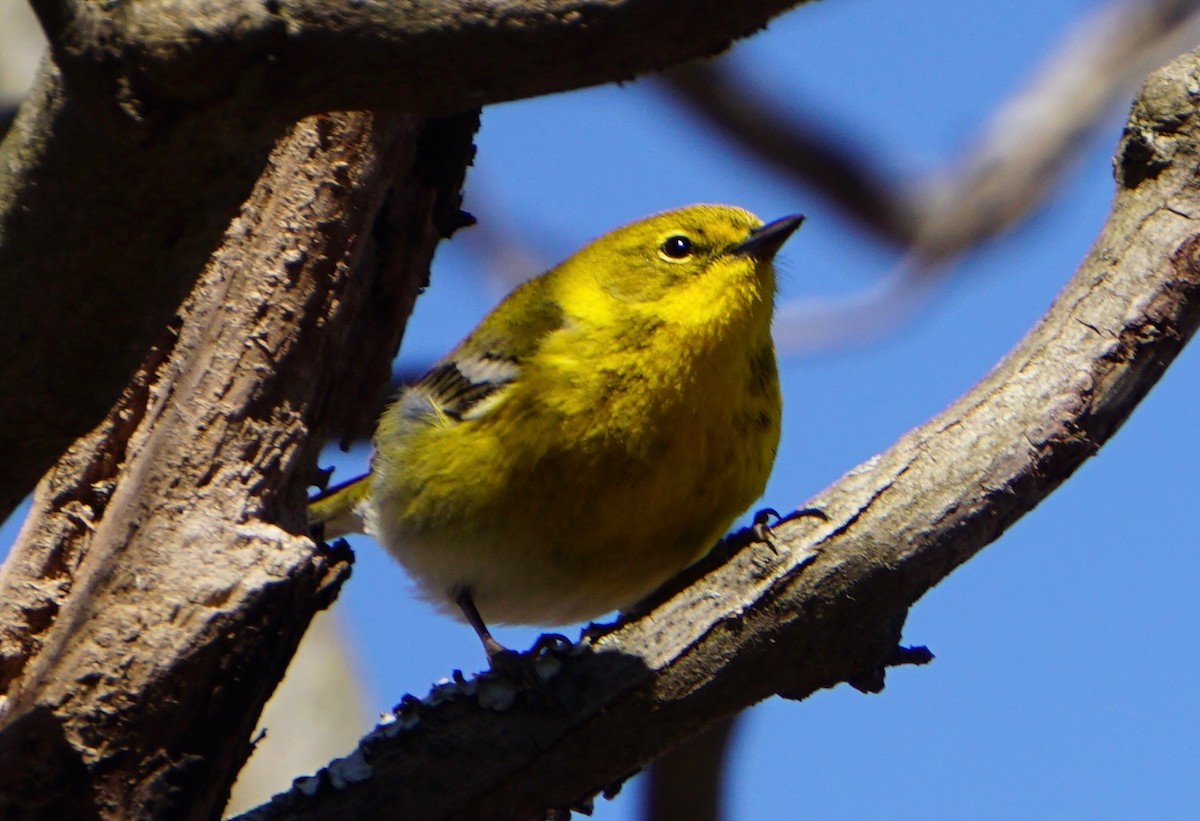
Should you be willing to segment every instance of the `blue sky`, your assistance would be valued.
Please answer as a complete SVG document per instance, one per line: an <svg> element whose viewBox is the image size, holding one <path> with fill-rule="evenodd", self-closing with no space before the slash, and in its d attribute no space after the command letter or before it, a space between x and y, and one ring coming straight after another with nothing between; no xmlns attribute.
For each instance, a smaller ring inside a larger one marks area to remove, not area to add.
<svg viewBox="0 0 1200 821"><path fill-rule="evenodd" d="M1200 451L1200 350L1183 354L1114 440L1053 496L912 608L904 640L929 646L938 657L930 667L894 670L882 695L864 696L844 685L800 703L772 699L747 713L738 730L729 781L729 818L1108 818L1188 816L1200 805L1200 712L1194 690L1200 675L1200 559L1194 522L1200 475L1194 455ZM604 231L652 212L703 200L743 205L768 219L800 211L809 219L781 254L783 301L856 292L891 273L899 260L819 199L711 136L652 83L639 82L493 107L484 113L478 157L467 181L466 208L511 231L547 266ZM784 438L764 504L790 509L946 406L987 372L1039 317L1083 256L1105 217L1112 194L1110 157L1125 113L1121 109L1103 124L1053 198L1021 228L964 259L955 277L901 328L860 345L781 361L785 398ZM939 1L829 0L799 8L735 49L732 57L763 91L822 115L901 177L918 177L957 156L1000 101L1016 90L1072 23L1097 4L1078 0L1004 5ZM374 708L384 709L456 668L477 670L484 661L474 634L411 597L403 571L367 539L356 539L357 564L336 608L348 624ZM465 232L438 251L431 288L419 302L400 363L416 368L450 348L504 294L501 286L479 287L483 262L469 251ZM595 810L599 819L635 818L637 784ZM330 455L343 477L366 467L366 451ZM500 628L497 636L514 647L529 643L536 632Z"/></svg>

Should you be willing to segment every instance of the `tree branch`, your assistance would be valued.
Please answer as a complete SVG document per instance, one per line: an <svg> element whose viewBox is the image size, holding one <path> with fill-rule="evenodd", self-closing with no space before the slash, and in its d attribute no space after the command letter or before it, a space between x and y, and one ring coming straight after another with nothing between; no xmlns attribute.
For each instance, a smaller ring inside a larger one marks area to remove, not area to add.
<svg viewBox="0 0 1200 821"><path fill-rule="evenodd" d="M478 118L472 114L431 122L415 116L349 114L318 117L297 125L272 153L267 168L190 297L103 425L75 444L39 486L33 511L0 574L0 717L0 815L11 818L216 818L250 746L249 736L262 705L281 676L314 612L327 605L350 570L347 551L315 548L305 533L305 487L326 425L341 429L386 381L391 358L437 242L460 224L458 192Z"/></svg>
<svg viewBox="0 0 1200 821"><path fill-rule="evenodd" d="M704 123L759 160L791 176L795 181L812 187L836 207L885 241L903 247L914 241L921 215L917 204L910 201L911 193L905 190L874 162L862 145L832 132L822 117L797 113L794 101L783 102L764 97L750 78L741 76L726 61L718 60L686 64L662 73L661 83Z"/></svg>
<svg viewBox="0 0 1200 821"><path fill-rule="evenodd" d="M331 4L313 0L266 3L247 0L142 0L111 8L80 0L35 0L33 5L65 71L78 67L106 100L119 102L127 114L143 120L178 107L205 106L232 93L263 103L265 115L288 118L338 108L401 110L442 115L493 103L626 79L692 58L714 54L763 27L769 19L803 0L692 1L685 7L676 0L528 0L498 3L407 2Z"/></svg>
<svg viewBox="0 0 1200 821"><path fill-rule="evenodd" d="M813 501L829 518L800 517L775 528L774 548L752 543L723 563L716 556L661 593L660 606L597 632L572 655L543 660L548 690L561 710L492 677L440 686L425 701L408 700L351 755L247 815L243 821L350 818L542 818L546 808L570 808L619 783L661 752L716 720L779 692L794 698L846 681L877 687L883 666L925 659L921 654L895 652L909 606L1048 495L1114 433L1195 331L1200 318L1200 118L1193 90L1200 85L1200 59L1192 53L1150 76L1134 108L1117 159L1118 191L1112 214L1089 256L1042 321L981 383L946 411L847 475Z"/></svg>

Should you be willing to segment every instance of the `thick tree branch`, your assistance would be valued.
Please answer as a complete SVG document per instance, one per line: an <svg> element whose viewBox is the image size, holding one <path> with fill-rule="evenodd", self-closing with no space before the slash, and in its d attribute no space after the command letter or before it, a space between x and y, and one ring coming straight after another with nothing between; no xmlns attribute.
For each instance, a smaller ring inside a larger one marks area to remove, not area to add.
<svg viewBox="0 0 1200 821"><path fill-rule="evenodd" d="M691 0L686 5L674 0L514 0L480 3L441 2L329 3L318 0L251 1L141 0L110 7L81 0L37 0L33 3L63 68L96 86L97 97L113 101L138 120L157 118L178 107L207 106L236 90L251 113L252 100L259 100L267 117L291 117L338 108L402 110L444 115L486 104L621 80L725 49L734 40L760 30L769 19L803 0Z"/></svg>
<svg viewBox="0 0 1200 821"><path fill-rule="evenodd" d="M1193 53L1150 76L1135 106L1117 157L1118 192L1111 217L1091 252L1046 316L986 379L946 411L848 475L813 501L828 520L806 517L775 527L774 548L754 543L722 563L715 559L691 573L691 587L663 591L659 607L595 634L573 656L544 660L548 690L560 709L491 678L439 687L431 699L403 703L393 720L368 737L357 752L243 818L249 819L420 818L540 818L547 807L571 807L623 779L655 756L714 721L779 692L795 698L847 680L877 686L881 667L920 658L895 652L909 606L1036 505L1106 442L1161 375L1200 323L1200 115L1200 60Z"/></svg>
<svg viewBox="0 0 1200 821"><path fill-rule="evenodd" d="M303 533L305 488L320 440L318 421L338 427L385 383L392 355L437 241L460 224L458 192L477 120L472 114L432 122L416 116L349 114L317 117L298 124L276 148L260 180L181 311L102 426L75 444L39 486L33 511L0 574L0 757L0 815L9 818L216 818L249 748L249 734L264 702L278 680L314 612L329 602L349 570L345 551L316 549Z"/></svg>

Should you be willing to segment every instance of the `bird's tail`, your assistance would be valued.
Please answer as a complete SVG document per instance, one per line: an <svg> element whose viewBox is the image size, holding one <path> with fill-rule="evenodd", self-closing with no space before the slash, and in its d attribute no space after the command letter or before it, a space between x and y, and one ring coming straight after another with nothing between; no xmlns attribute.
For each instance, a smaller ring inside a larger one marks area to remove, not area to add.
<svg viewBox="0 0 1200 821"><path fill-rule="evenodd" d="M310 527L322 526L323 539L332 539L351 533L364 533L363 504L369 496L371 483L369 473L330 488L311 498L308 503L308 520Z"/></svg>

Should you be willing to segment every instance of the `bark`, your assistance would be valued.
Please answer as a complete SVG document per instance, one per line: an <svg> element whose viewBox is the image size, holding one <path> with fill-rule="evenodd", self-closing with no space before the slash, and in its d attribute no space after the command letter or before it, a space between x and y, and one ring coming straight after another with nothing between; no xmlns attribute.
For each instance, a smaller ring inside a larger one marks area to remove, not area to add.
<svg viewBox="0 0 1200 821"><path fill-rule="evenodd" d="M647 762L713 722L777 693L796 699L846 680L868 692L881 688L886 665L927 661L929 655L897 646L909 606L1053 491L1106 442L1166 369L1200 322L1200 126L1195 89L1200 87L1200 58L1192 53L1150 76L1135 104L1115 161L1118 190L1111 215L1091 252L1044 318L983 381L948 409L842 479L811 502L827 517L799 517L775 528L773 547L753 542L724 562L716 556L662 593L657 607L594 633L580 649L540 661L546 692L515 692L510 682L490 677L441 685L424 701L408 700L353 753L242 818L248 821L351 818L543 818L547 808L586 807L596 793L610 791Z"/></svg>
<svg viewBox="0 0 1200 821"><path fill-rule="evenodd" d="M323 115L298 124L276 147L263 174L189 298L104 422L70 449L39 485L32 513L0 575L0 684L6 692L0 715L0 814L7 818L215 818L250 749L250 732L315 611L327 605L350 570L348 550L315 546L305 532L304 499L324 424L345 423L386 382L392 355L438 239L461 224L458 193L477 121L475 114L430 121L413 115Z"/></svg>
<svg viewBox="0 0 1200 821"><path fill-rule="evenodd" d="M150 345L190 288L257 178L275 139L299 117L325 111L376 110L428 115L472 111L482 104L619 80L693 57L711 54L755 30L798 0L684 3L679 0L530 0L501 3L399 2L395 3L251 2L240 0L143 0L97 4L88 0L39 0L33 4L51 41L51 56L0 149L0 283L10 314L0 326L0 349L11 353L0 362L0 449L8 459L0 479L0 517L6 516L69 444L101 421Z"/></svg>

